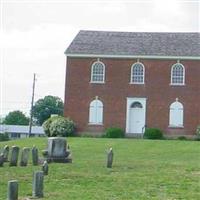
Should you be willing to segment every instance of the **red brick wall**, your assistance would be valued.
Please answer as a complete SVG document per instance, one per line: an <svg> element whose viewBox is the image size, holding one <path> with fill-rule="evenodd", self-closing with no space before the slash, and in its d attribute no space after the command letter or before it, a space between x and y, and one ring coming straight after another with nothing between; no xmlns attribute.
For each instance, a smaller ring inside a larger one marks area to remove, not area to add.
<svg viewBox="0 0 200 200"><path fill-rule="evenodd" d="M145 66L145 85L138 85L130 84L131 65L137 61L134 59L99 59L106 65L105 84L98 84L90 83L90 72L92 63L98 59L90 58L68 58L67 61L66 80L64 116L70 116L76 123L79 131L93 130L88 124L89 114L89 105L91 101L95 99L97 95L104 105L103 126L95 127L94 131L103 131L104 128L112 126L117 126L125 129L126 125L126 97L147 97L146 108L146 123L148 127L157 127L169 134L194 134L197 126L200 122L200 61L179 61L185 66L185 86L170 86L171 66L176 63L176 60L151 60L139 59ZM169 122L169 105L174 102L177 97L184 107L184 128L176 129L168 128Z"/></svg>

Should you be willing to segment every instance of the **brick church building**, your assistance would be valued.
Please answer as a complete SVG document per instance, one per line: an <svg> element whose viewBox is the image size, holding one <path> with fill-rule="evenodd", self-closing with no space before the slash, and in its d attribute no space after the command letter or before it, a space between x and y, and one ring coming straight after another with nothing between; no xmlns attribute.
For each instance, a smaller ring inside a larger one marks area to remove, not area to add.
<svg viewBox="0 0 200 200"><path fill-rule="evenodd" d="M65 102L64 111L64 115L73 119L76 123L78 132L92 132L97 134L104 131L107 127L120 127L125 130L127 136L139 135L143 133L146 127L156 127L164 131L165 135L194 135L196 131L197 125L200 125L200 33L146 32L117 32L95 31L80 31L65 52L67 60L66 69Z"/></svg>

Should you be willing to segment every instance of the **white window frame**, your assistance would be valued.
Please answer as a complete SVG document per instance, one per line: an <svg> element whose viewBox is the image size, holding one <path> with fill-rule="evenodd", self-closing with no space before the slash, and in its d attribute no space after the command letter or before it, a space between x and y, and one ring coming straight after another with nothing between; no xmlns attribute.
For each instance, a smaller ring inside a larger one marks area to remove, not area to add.
<svg viewBox="0 0 200 200"><path fill-rule="evenodd" d="M102 125L103 123L103 105L102 101L101 101L97 99L96 99L92 101L91 100L89 107L89 124L94 125Z"/></svg>
<svg viewBox="0 0 200 200"><path fill-rule="evenodd" d="M131 71L130 84L144 84L145 82L145 69L144 65L140 62L138 62L134 63L131 67ZM135 66L136 65L139 64L143 67L143 73L142 78L143 76L143 82L134 82L133 79L133 69Z"/></svg>
<svg viewBox="0 0 200 200"><path fill-rule="evenodd" d="M91 76L90 83L99 83L100 84L105 83L105 64L104 63L100 61L97 61L93 63L91 67ZM103 80L101 81L93 81L93 69L95 65L96 64L98 63L102 64L103 68Z"/></svg>
<svg viewBox="0 0 200 200"><path fill-rule="evenodd" d="M171 85L180 86L186 85L185 84L185 68L183 64L176 62L178 63L173 64L171 68ZM173 83L173 70L176 65L180 65L182 67L183 71L183 83Z"/></svg>
<svg viewBox="0 0 200 200"><path fill-rule="evenodd" d="M183 125L184 119L184 109L183 104L177 101L173 102L170 106L169 111L169 127L178 128L182 128L185 126Z"/></svg>

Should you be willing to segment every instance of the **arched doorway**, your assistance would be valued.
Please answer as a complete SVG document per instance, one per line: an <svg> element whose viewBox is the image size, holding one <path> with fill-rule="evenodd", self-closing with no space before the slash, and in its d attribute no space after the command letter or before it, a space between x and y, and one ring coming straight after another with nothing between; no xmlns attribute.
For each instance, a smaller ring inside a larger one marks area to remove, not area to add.
<svg viewBox="0 0 200 200"><path fill-rule="evenodd" d="M131 98L133 99L129 99L127 103L127 133L140 134L142 134L144 130L145 122L145 117L146 103L146 99L142 99Z"/></svg>

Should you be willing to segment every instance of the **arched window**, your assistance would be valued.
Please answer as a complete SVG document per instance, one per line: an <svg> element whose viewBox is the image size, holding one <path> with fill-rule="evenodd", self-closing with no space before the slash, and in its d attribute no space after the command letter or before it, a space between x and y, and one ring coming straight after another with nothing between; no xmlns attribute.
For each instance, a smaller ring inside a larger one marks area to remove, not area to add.
<svg viewBox="0 0 200 200"><path fill-rule="evenodd" d="M91 82L96 83L104 83L105 79L105 67L104 63L103 63L99 61L96 62L95 61L92 65L91 70Z"/></svg>
<svg viewBox="0 0 200 200"><path fill-rule="evenodd" d="M185 69L183 65L179 63L177 63L173 65L171 69L171 84L176 85L184 85L185 83Z"/></svg>
<svg viewBox="0 0 200 200"><path fill-rule="evenodd" d="M134 64L133 64L131 68L131 83L142 84L144 84L144 79L145 69L143 64L138 62Z"/></svg>
<svg viewBox="0 0 200 200"><path fill-rule="evenodd" d="M143 108L142 104L139 102L134 102L131 104L131 108Z"/></svg>
<svg viewBox="0 0 200 200"><path fill-rule="evenodd" d="M103 122L103 103L99 100L95 99L97 100L93 100L90 104L89 113L89 123L94 124L102 124Z"/></svg>
<svg viewBox="0 0 200 200"><path fill-rule="evenodd" d="M169 125L173 127L182 127L183 125L183 117L184 111L183 106L180 102L176 101L177 102L173 102L170 106L169 121Z"/></svg>

